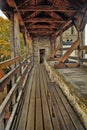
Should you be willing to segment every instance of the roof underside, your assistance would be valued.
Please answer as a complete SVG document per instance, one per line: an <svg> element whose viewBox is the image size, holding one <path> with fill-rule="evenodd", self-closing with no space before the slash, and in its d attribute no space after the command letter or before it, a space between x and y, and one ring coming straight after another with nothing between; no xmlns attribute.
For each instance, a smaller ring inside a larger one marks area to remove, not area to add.
<svg viewBox="0 0 87 130"><path fill-rule="evenodd" d="M86 12L87 8L86 6L87 4L87 0L5 0L1 0L0 5L2 10L2 12L3 10L10 19L10 15L9 15L12 10L18 13L20 21L20 26L22 31L23 30L26 28L28 32L29 32L31 36L35 36L52 35L58 35L60 32L65 30L74 24L76 20L80 17L81 18L83 18L85 13L87 14Z"/></svg>

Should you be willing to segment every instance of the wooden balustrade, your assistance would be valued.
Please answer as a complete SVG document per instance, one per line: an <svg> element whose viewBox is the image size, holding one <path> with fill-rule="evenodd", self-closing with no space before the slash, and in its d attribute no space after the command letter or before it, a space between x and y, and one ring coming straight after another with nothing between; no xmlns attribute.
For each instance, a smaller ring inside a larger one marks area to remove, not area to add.
<svg viewBox="0 0 87 130"><path fill-rule="evenodd" d="M22 59L27 57L27 54L24 54L20 56L13 59L10 59L3 62L0 62L0 70L15 63L20 60L22 60Z"/></svg>
<svg viewBox="0 0 87 130"><path fill-rule="evenodd" d="M78 60L78 57L73 56L69 56L69 59Z"/></svg>
<svg viewBox="0 0 87 130"><path fill-rule="evenodd" d="M82 46L81 45L80 50L87 50L87 46Z"/></svg>
<svg viewBox="0 0 87 130"><path fill-rule="evenodd" d="M0 90L2 90L6 87L8 83L14 79L15 79L15 80L14 84L12 84L11 88L6 97L2 103L0 107L0 126L4 128L6 128L6 130L9 130L11 126L11 124L14 118L14 116L16 112L17 108L19 104L22 99L22 96L24 93L26 81L30 71L31 70L33 65L32 58L33 57L27 57L29 56L25 54L19 57L17 57L13 59L5 61L0 63L0 69L2 69L8 66L10 66L16 63L17 62L19 63L9 72L1 79L0 80ZM13 105L12 103L14 99L14 94L15 96L15 101ZM8 109L8 114L6 110ZM8 115L6 119L6 114ZM9 109L12 108L12 111ZM6 125L5 123L6 120ZM16 75L16 79L15 77ZM21 62L18 62L19 61Z"/></svg>

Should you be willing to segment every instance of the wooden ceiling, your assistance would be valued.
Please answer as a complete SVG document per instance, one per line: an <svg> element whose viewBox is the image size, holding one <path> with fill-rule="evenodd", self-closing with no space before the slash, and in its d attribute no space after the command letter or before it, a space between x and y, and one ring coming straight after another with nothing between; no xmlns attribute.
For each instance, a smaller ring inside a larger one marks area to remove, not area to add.
<svg viewBox="0 0 87 130"><path fill-rule="evenodd" d="M87 14L86 12L87 8L87 0L5 0L1 0L0 3L0 7L6 14L9 18L10 11L11 13L13 9L13 11L18 13L20 21L20 26L22 31L23 30L25 29L29 32L31 36L36 36L51 35L55 35L57 36L60 32L65 30L74 24L75 24L80 15L83 21L83 18L85 13ZM86 21L86 18L85 19Z"/></svg>

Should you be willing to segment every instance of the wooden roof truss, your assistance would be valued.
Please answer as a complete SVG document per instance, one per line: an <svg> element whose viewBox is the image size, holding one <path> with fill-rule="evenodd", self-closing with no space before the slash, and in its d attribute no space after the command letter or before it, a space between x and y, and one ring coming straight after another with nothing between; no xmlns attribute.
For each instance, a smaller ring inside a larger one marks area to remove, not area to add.
<svg viewBox="0 0 87 130"><path fill-rule="evenodd" d="M61 30L63 31L65 30L74 24L77 28L78 19L80 19L81 23L80 23L79 27L81 26L80 30L84 28L86 21L87 14L87 10L86 6L87 4L87 0L51 0L15 0L4 0L6 1L1 0L0 5L1 5L1 9L5 12L8 17L10 17L9 14L13 11L18 13L20 21L20 26L21 30L27 30L31 36L54 35L56 36L60 34Z"/></svg>

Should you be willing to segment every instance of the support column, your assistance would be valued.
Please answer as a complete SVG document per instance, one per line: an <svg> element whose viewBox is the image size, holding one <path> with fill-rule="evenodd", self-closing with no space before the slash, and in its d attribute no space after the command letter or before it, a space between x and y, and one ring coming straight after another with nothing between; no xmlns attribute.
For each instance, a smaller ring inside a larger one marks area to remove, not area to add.
<svg viewBox="0 0 87 130"><path fill-rule="evenodd" d="M61 47L59 48L63 48L62 36L62 31L60 34L60 45ZM63 55L63 51L61 49L60 55L61 53L61 57Z"/></svg>
<svg viewBox="0 0 87 130"><path fill-rule="evenodd" d="M56 39L53 35L51 39L52 48L52 52L55 50L56 46L55 47L56 41Z"/></svg>
<svg viewBox="0 0 87 130"><path fill-rule="evenodd" d="M21 51L20 40L20 34L19 23L18 14L16 12L14 15L14 30L15 44L16 52L16 56L20 56L21 55Z"/></svg>
<svg viewBox="0 0 87 130"><path fill-rule="evenodd" d="M10 16L11 16L11 22L12 20L11 25L11 58L14 58L16 56L15 43L14 30L14 12L12 12Z"/></svg>
<svg viewBox="0 0 87 130"><path fill-rule="evenodd" d="M11 16L11 22L12 20L11 25L11 59L15 58L16 56L16 51L15 38L14 25L14 13L13 10L10 16ZM14 94L12 101L12 108L15 103L16 101L16 96ZM15 82L15 77L13 77L11 81L11 86L13 86ZM16 66L16 64L12 64L14 65L11 65L11 69L14 69Z"/></svg>
<svg viewBox="0 0 87 130"><path fill-rule="evenodd" d="M26 54L28 50L27 46L28 48L27 43L27 39L26 32L23 33L24 43L24 51Z"/></svg>
<svg viewBox="0 0 87 130"><path fill-rule="evenodd" d="M85 31L84 30L80 32L80 39L81 43L80 46L84 46L85 44ZM84 50L80 52L82 54L80 54L83 59L85 56L85 51Z"/></svg>
<svg viewBox="0 0 87 130"><path fill-rule="evenodd" d="M17 13L12 12L11 17L12 25L11 29L12 29L11 33L12 31L11 40L11 58L14 58L21 55L20 39L19 23L19 21ZM19 74L17 74L12 78L11 83L12 81L12 87L14 85L16 81ZM12 105L14 105L16 101L16 93L15 93L12 99ZM11 68L14 69L18 63L17 63L13 65L12 64Z"/></svg>
<svg viewBox="0 0 87 130"><path fill-rule="evenodd" d="M51 57L54 57L56 53L55 54L56 46L56 37L52 37L54 36L50 37L51 50L50 55L51 53Z"/></svg>

